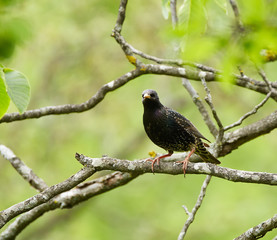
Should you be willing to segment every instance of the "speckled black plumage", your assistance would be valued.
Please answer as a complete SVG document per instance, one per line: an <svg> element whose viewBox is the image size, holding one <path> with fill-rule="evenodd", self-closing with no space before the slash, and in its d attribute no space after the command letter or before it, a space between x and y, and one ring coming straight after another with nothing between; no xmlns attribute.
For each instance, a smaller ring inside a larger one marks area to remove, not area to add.
<svg viewBox="0 0 277 240"><path fill-rule="evenodd" d="M144 127L146 132L148 136L155 144L169 152L169 154L161 156L158 160L157 158L158 164L160 159L166 156L170 156L174 151L191 151L189 156L194 152L200 156L205 162L211 162L217 164L221 163L207 150L206 150L205 146L201 139L204 139L208 141L196 128L189 120L179 113L169 108L164 106L160 103L158 95L156 91L147 89L142 94L142 100L144 108L143 121ZM186 167L184 166L184 172Z"/></svg>

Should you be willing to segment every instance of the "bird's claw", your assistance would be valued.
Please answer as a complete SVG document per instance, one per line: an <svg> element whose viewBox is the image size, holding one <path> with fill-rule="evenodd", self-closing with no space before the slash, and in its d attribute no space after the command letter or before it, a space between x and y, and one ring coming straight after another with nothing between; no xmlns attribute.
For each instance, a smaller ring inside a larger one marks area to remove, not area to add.
<svg viewBox="0 0 277 240"><path fill-rule="evenodd" d="M152 162L151 167L152 172L154 175L154 164L157 162L158 167L159 165L160 160L159 162L160 159L158 158L152 159L148 158L150 159L146 159L145 161L149 161Z"/></svg>
<svg viewBox="0 0 277 240"><path fill-rule="evenodd" d="M186 159L182 161L175 161L178 163L182 163L183 165L182 167L184 174L185 177L188 162L188 159Z"/></svg>

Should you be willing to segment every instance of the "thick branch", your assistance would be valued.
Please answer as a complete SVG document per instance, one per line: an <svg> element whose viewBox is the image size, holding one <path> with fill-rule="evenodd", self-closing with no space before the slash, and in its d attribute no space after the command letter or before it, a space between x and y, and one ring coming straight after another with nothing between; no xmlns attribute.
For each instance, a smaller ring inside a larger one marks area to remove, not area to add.
<svg viewBox="0 0 277 240"><path fill-rule="evenodd" d="M274 229L275 228L277 228L277 215L276 213L273 217L252 228L248 230L244 233L238 237L233 240L250 240L257 239L262 237L268 232Z"/></svg>
<svg viewBox="0 0 277 240"><path fill-rule="evenodd" d="M0 228L2 228L7 222L20 214L21 214L30 210L48 201L54 197L61 193L69 190L85 180L93 174L96 172L93 168L84 168L66 180L58 184L52 186L46 189L42 192L22 202L16 204L0 212Z"/></svg>
<svg viewBox="0 0 277 240"><path fill-rule="evenodd" d="M186 174L204 174L213 176L225 179L230 181L237 182L243 182L263 184L272 185L277 185L277 174L272 173L244 171L221 167L210 163L192 163L190 162L186 171ZM129 172L138 174L147 173L152 173L151 167L151 163L144 160L133 160L135 161L122 160L108 157L96 158L90 158L80 154L76 153L76 159L82 164L89 167L93 167L96 171L105 170L112 170L124 172ZM161 161L160 165L159 167L155 166L155 173L163 173L175 175L179 174L183 174L182 163L171 162Z"/></svg>
<svg viewBox="0 0 277 240"><path fill-rule="evenodd" d="M8 240L13 239L27 226L45 213L49 211L54 210L58 208L71 208L84 201L95 196L103 193L123 185L134 179L138 175L133 175L129 173L116 172L105 176L79 185L75 188L61 194L50 200L50 201L43 204L18 217L14 222L9 225L5 231L4 230L0 236L0 240Z"/></svg>

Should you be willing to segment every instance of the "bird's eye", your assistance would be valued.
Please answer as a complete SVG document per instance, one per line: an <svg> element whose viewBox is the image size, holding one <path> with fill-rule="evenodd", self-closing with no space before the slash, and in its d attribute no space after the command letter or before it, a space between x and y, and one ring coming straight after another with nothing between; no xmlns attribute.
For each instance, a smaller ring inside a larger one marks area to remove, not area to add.
<svg viewBox="0 0 277 240"><path fill-rule="evenodd" d="M150 96L152 98L156 97L155 96L155 94L151 93Z"/></svg>

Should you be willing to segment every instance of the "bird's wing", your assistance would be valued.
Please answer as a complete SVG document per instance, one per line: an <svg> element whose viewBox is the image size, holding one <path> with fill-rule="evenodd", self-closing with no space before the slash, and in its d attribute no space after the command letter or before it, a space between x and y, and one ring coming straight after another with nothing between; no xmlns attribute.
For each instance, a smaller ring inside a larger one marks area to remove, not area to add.
<svg viewBox="0 0 277 240"><path fill-rule="evenodd" d="M199 138L205 139L206 141L211 142L201 134L197 129L189 120L179 113L169 108L166 108L170 116L173 116L175 120L178 124L179 125L193 135Z"/></svg>

